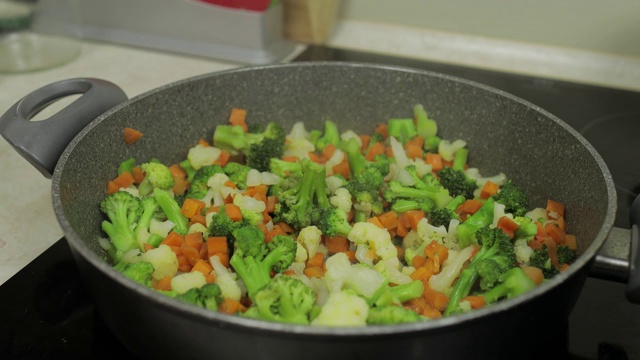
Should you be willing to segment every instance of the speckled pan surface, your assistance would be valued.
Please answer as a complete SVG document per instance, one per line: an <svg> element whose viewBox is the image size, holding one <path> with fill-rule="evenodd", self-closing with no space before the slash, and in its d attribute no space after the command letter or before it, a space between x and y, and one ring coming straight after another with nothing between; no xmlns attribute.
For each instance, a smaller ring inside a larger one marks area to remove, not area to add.
<svg viewBox="0 0 640 360"><path fill-rule="evenodd" d="M189 79L148 92L113 109L95 121L74 140L61 159L53 178L54 206L70 243L95 266L115 277L100 259L103 254L97 245L102 218L97 205L104 195L107 180L113 177L120 161L133 156L139 163L155 157L166 163L183 160L189 147L194 145L199 138L211 139L215 125L226 122L231 107L247 108L249 122L280 121L288 130L295 121L304 121L309 129L320 128L323 120L332 119L343 129L371 132L376 124L393 117L411 117L412 105L422 103L430 116L438 121L440 136L446 139L466 139L470 151L469 162L487 176L503 171L528 191L533 205L544 206L547 197L566 203L570 230L577 235L580 251L586 255L576 263L576 268L584 267L602 244L613 223L616 200L611 177L603 161L584 139L562 122L537 107L502 92L452 77L417 70L353 63L300 63L232 70ZM130 147L123 144L121 132L126 125L144 132L142 139ZM573 273L569 271L557 280L534 291L530 297L537 296ZM517 300L485 312L502 310L521 301ZM273 330L289 329L276 324L267 326ZM456 320L446 320L440 324L450 324Z"/></svg>

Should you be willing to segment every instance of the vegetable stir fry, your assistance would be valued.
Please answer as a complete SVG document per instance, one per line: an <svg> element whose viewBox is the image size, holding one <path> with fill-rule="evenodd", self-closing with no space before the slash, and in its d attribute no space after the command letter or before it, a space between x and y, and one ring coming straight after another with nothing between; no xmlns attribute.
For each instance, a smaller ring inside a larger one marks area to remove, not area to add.
<svg viewBox="0 0 640 360"><path fill-rule="evenodd" d="M327 119L321 129L307 129L301 121L287 131L275 121L263 125L246 123L247 111L233 108L227 123L216 127L211 141L201 140L191 148L183 162L168 165L154 159L140 163L131 157L120 164L117 176L108 183L106 196L99 206L105 217L101 227L108 238L99 239L117 270L127 277L165 295L202 308L260 320L319 326L360 326L417 322L468 312L525 293L566 269L576 258L576 238L567 232L564 205L551 199L542 207L531 206L525 190L502 173L484 175L467 161L471 154L464 140L440 139L436 121L430 118L421 105L415 105L411 118L394 118L378 125L372 134L359 134Z"/></svg>

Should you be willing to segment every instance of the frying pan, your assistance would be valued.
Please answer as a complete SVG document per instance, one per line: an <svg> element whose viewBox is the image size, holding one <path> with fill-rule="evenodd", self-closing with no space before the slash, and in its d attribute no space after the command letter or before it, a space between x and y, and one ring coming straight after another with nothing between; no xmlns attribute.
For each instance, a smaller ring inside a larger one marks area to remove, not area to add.
<svg viewBox="0 0 640 360"><path fill-rule="evenodd" d="M16 103L0 120L0 133L45 176L52 177L52 195L55 212L88 289L94 295L96 308L115 335L137 356L150 359L240 359L244 358L285 359L317 359L522 358L532 354L553 338L566 323L597 253L612 227L616 208L616 194L609 170L592 146L571 127L539 107L501 91L458 78L420 70L360 63L313 62L240 68L191 78L155 89L129 100L117 86L99 79L71 79L40 88ZM216 125L225 122L232 106L248 109L248 122L278 121L287 128L297 121L305 121L308 129L320 128L325 119L335 120L341 128L370 133L376 123L395 117L410 116L411 107L420 102L438 123L442 138L467 140L471 161L486 176L503 172L525 188L533 205L543 207L548 197L566 204L569 231L577 236L580 256L569 269L527 294L467 314L410 324L359 328L324 328L264 322L207 311L170 299L125 278L112 268L97 240L101 236L99 202L105 196L104 189L122 160L133 156L140 163L156 157L166 164L186 159L186 151L200 138L210 138ZM84 94L48 121L27 121L52 100L71 94ZM130 147L122 141L122 128L133 127L145 135Z"/></svg>

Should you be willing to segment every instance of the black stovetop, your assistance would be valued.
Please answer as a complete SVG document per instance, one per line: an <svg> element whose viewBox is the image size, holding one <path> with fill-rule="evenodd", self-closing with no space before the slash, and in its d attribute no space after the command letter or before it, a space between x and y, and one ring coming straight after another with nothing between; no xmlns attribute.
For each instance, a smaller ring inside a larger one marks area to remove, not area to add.
<svg viewBox="0 0 640 360"><path fill-rule="evenodd" d="M105 325L94 309L91 297L85 290L65 240L61 239L26 267L0 287L0 359L125 359L133 357ZM295 59L295 61L321 60L352 61L397 65L425 69L461 77L499 88L537 104L567 122L586 137L602 155L612 172L620 200L616 226L628 228L628 211L631 201L640 189L640 162L626 163L633 151L633 142L640 138L640 93L475 69L422 61L366 53L312 46ZM564 330L552 344L540 344L543 354L538 358L559 359L619 359L640 360L640 306L629 304L624 296L625 285L589 277Z"/></svg>

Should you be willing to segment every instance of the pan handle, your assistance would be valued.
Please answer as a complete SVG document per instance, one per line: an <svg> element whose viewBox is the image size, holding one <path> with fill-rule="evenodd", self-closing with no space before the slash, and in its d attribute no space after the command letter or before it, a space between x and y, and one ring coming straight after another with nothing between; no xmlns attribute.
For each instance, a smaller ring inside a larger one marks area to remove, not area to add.
<svg viewBox="0 0 640 360"><path fill-rule="evenodd" d="M75 136L93 120L114 106L128 100L124 91L114 84L103 80L91 78L76 78L56 82L45 86L34 91L24 97L11 107L0 119L0 133L14 148L18 152L46 177L51 178L56 165L63 151ZM54 102L64 97L78 94L82 95L57 113L42 121L30 121L36 114Z"/></svg>
<svg viewBox="0 0 640 360"><path fill-rule="evenodd" d="M638 195L632 204L630 211L631 235L631 239L629 259L629 278L626 291L626 296L629 301L636 303L640 303L640 253L639 255L640 247L640 195Z"/></svg>

